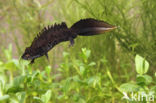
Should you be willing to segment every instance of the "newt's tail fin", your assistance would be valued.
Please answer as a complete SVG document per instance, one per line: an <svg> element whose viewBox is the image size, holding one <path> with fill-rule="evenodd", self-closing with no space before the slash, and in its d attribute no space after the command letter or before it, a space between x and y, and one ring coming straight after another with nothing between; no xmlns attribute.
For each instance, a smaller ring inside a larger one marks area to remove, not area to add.
<svg viewBox="0 0 156 103"><path fill-rule="evenodd" d="M100 34L114 29L118 27L109 24L103 21L97 20L90 18L88 19L83 19L77 22L71 26L71 30L72 30L79 35L84 36L88 36Z"/></svg>

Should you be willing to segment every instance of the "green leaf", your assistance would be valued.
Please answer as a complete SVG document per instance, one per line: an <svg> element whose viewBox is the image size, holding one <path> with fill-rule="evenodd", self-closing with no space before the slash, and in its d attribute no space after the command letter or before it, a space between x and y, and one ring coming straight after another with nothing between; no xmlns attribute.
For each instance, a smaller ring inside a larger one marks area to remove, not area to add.
<svg viewBox="0 0 156 103"><path fill-rule="evenodd" d="M40 99L42 98L36 97L34 97L32 98L40 103L42 103L44 102Z"/></svg>
<svg viewBox="0 0 156 103"><path fill-rule="evenodd" d="M63 57L68 57L69 55L69 53L65 52L63 52Z"/></svg>
<svg viewBox="0 0 156 103"><path fill-rule="evenodd" d="M15 87L19 87L21 83L22 84L23 84L25 80L26 76L19 76L15 78L13 82L13 84Z"/></svg>
<svg viewBox="0 0 156 103"><path fill-rule="evenodd" d="M88 59L91 53L91 51L86 49L87 48L82 48L82 50L83 56L82 54L83 59Z"/></svg>
<svg viewBox="0 0 156 103"><path fill-rule="evenodd" d="M98 76L95 76L91 77L87 80L88 84L88 85L92 85L94 88L98 83L99 85L100 79L100 77Z"/></svg>
<svg viewBox="0 0 156 103"><path fill-rule="evenodd" d="M19 65L19 61L15 59L11 59L13 60L9 60L5 65L5 68L8 70L16 70L17 69Z"/></svg>
<svg viewBox="0 0 156 103"><path fill-rule="evenodd" d="M39 69L38 71L33 72L30 76L27 77L27 81L29 82L33 82L33 81L40 73Z"/></svg>
<svg viewBox="0 0 156 103"><path fill-rule="evenodd" d="M69 90L71 85L71 81L72 77L71 79L70 77L66 79L64 84L63 86L63 90L66 94Z"/></svg>
<svg viewBox="0 0 156 103"><path fill-rule="evenodd" d="M91 62L88 66L93 66L97 64L95 62Z"/></svg>
<svg viewBox="0 0 156 103"><path fill-rule="evenodd" d="M1 62L0 60L0 66L4 65L3 64L2 60Z"/></svg>
<svg viewBox="0 0 156 103"><path fill-rule="evenodd" d="M49 90L43 95L42 95L41 99L43 102L44 103L48 103L51 97L51 92L53 91Z"/></svg>
<svg viewBox="0 0 156 103"><path fill-rule="evenodd" d="M148 75L143 75L144 79L145 77L146 83L145 81L146 85L149 85L152 81L152 77Z"/></svg>
<svg viewBox="0 0 156 103"><path fill-rule="evenodd" d="M0 101L3 101L8 99L9 98L11 97L9 95L5 95L0 97Z"/></svg>
<svg viewBox="0 0 156 103"><path fill-rule="evenodd" d="M10 43L8 49L5 49L4 51L5 57L8 59L6 60L11 60L12 58L12 45Z"/></svg>
<svg viewBox="0 0 156 103"><path fill-rule="evenodd" d="M51 66L49 65L48 67L47 65L45 69L47 74L50 75L51 70Z"/></svg>
<svg viewBox="0 0 156 103"><path fill-rule="evenodd" d="M7 93L15 93L20 92L24 90L24 88L16 87L18 86L14 87L15 86L11 87L7 90Z"/></svg>
<svg viewBox="0 0 156 103"><path fill-rule="evenodd" d="M141 75L147 73L148 69L149 69L149 65L148 61L145 60L145 59L138 55L136 55L135 60L136 69L137 73Z"/></svg>
<svg viewBox="0 0 156 103"><path fill-rule="evenodd" d="M151 89L151 91L155 92L156 95L156 86L153 86Z"/></svg>
<svg viewBox="0 0 156 103"><path fill-rule="evenodd" d="M141 75L137 76L136 80L137 84L142 85L140 86L149 85L152 81L152 77L148 75Z"/></svg>
<svg viewBox="0 0 156 103"><path fill-rule="evenodd" d="M120 86L121 91L126 92L131 92L138 91L140 87L138 85L130 83L125 83Z"/></svg>
<svg viewBox="0 0 156 103"><path fill-rule="evenodd" d="M21 96L17 96L21 98L19 98L20 100L20 102L18 103L24 103L26 95L26 93L25 92L21 92L20 95Z"/></svg>
<svg viewBox="0 0 156 103"><path fill-rule="evenodd" d="M80 79L78 75L74 76L72 77L74 78L72 78L74 82L77 82L83 84L85 83Z"/></svg>
<svg viewBox="0 0 156 103"><path fill-rule="evenodd" d="M138 76L136 79L137 84L143 86L145 85L146 79L142 76Z"/></svg>
<svg viewBox="0 0 156 103"><path fill-rule="evenodd" d="M0 94L1 96L1 92L4 92L2 91L4 87L7 81L6 82L6 77L4 75L0 75Z"/></svg>
<svg viewBox="0 0 156 103"><path fill-rule="evenodd" d="M85 70L84 66L80 66L80 72L82 76L85 72Z"/></svg>

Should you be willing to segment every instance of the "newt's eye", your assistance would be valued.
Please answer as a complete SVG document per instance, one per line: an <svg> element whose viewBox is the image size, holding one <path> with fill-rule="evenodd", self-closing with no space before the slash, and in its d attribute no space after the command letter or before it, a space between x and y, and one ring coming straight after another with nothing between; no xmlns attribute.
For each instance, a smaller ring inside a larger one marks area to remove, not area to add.
<svg viewBox="0 0 156 103"><path fill-rule="evenodd" d="M25 55L27 58L31 56L28 54Z"/></svg>
<svg viewBox="0 0 156 103"><path fill-rule="evenodd" d="M22 59L28 60L30 58L30 54L25 53L22 55Z"/></svg>

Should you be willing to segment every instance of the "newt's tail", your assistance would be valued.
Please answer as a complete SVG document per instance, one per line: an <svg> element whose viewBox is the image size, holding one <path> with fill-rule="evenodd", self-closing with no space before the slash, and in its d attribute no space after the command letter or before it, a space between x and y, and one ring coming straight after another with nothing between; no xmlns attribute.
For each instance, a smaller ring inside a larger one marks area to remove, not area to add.
<svg viewBox="0 0 156 103"><path fill-rule="evenodd" d="M71 26L71 30L72 30L79 35L84 36L88 36L95 35L110 31L118 27L109 24L103 21L97 20L90 18L88 19L83 19L77 22Z"/></svg>

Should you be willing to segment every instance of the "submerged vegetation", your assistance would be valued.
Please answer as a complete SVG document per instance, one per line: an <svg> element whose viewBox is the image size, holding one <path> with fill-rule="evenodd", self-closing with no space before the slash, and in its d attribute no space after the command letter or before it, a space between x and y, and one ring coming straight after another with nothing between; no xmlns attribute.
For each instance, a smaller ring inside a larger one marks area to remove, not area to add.
<svg viewBox="0 0 156 103"><path fill-rule="evenodd" d="M156 16L156 4L155 0L111 0L32 0L5 0L5 2L0 0L0 45L1 43L0 52L0 103L76 103L132 103L156 101L156 69L155 71L156 63L156 24L155 20ZM29 62L20 59L21 55L26 47L28 47L35 36L44 26L50 25L64 21L69 25L71 25L75 22L84 18L93 18L106 21L118 27L115 31L109 32L101 35L84 37L79 37L77 38L73 47L68 48L69 42L61 43L49 52L50 63L47 61L45 56L35 61L35 64L28 66Z"/></svg>
<svg viewBox="0 0 156 103"><path fill-rule="evenodd" d="M122 74L122 77L118 76L119 77L114 77L108 62L106 58L102 58L95 62L89 59L91 56L91 51L85 48L78 52L78 57L76 58L69 59L70 54L66 52L63 52L63 61L56 70L57 73L50 73L54 70L50 66L46 66L43 70L33 70L32 66L28 65L28 62L24 61L20 61L16 59L12 59L10 53L11 47L7 50L5 50L6 56L10 57L4 62L0 61L0 68L1 74L0 81L1 79L0 85L1 93L0 101L7 101L10 103L50 103L54 102L54 103L58 102L60 103L64 102L71 103L75 102L78 103L93 103L97 102L97 103L121 101L129 101L129 102L138 100L138 96L135 95L136 99L132 98L122 98L123 94L125 93L129 94L133 92L136 93L147 93L148 97L144 97L143 100L141 96L139 99L141 102L146 100L153 101L156 90L156 82L153 80L156 76L151 76L146 74L149 68L149 63L143 58L138 55L136 55L135 59L135 63L137 75L135 76L136 80L126 74ZM102 66L107 68L105 69L101 69ZM115 79L122 79L120 82ZM127 83L123 82L129 80ZM15 78L14 75L18 75Z"/></svg>

